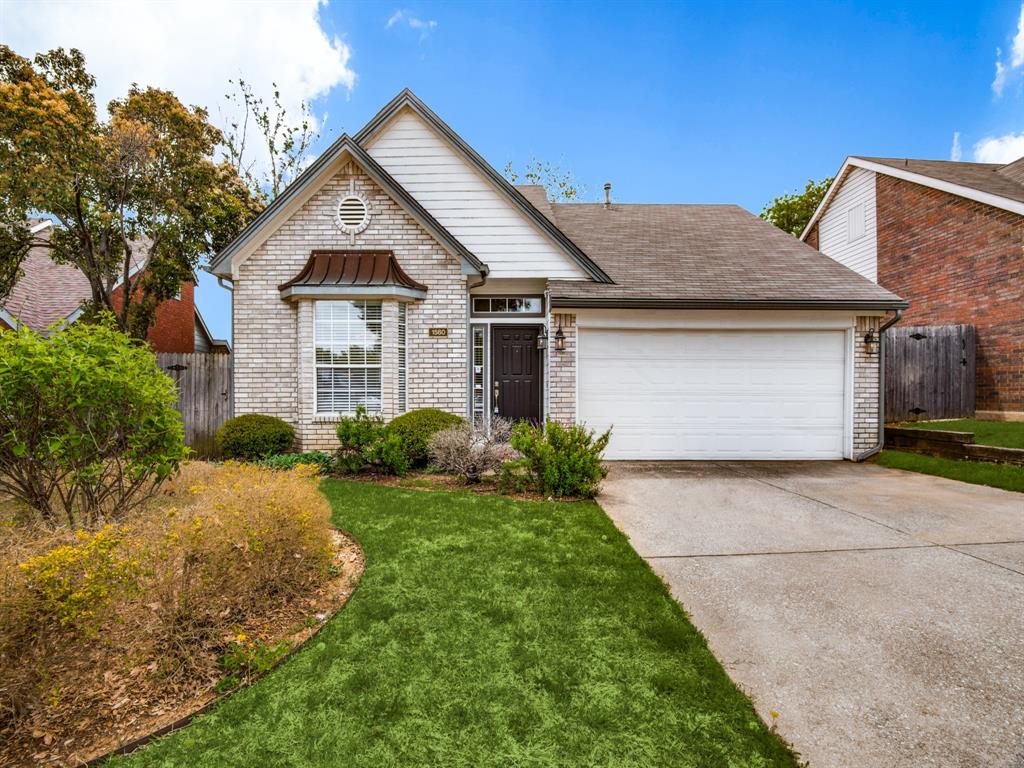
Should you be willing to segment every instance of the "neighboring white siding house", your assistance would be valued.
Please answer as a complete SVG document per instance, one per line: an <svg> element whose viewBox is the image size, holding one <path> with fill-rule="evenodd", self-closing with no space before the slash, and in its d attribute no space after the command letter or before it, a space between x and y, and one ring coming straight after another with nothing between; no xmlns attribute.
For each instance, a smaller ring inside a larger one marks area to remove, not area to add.
<svg viewBox="0 0 1024 768"><path fill-rule="evenodd" d="M588 279L582 270L500 193L441 137L414 112L405 109L368 142L367 152L443 226L490 268L490 278L534 278L540 276L561 279Z"/></svg>
<svg viewBox="0 0 1024 768"><path fill-rule="evenodd" d="M819 222L819 251L877 283L877 247L876 224L875 173L861 168L853 168L838 190Z"/></svg>

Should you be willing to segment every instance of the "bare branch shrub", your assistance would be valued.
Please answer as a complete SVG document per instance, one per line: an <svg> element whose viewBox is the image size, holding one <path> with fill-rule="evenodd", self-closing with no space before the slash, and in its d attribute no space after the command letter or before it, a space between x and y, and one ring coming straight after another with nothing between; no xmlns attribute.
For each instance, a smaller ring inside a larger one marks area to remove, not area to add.
<svg viewBox="0 0 1024 768"><path fill-rule="evenodd" d="M462 477L468 482L478 482L485 473L499 471L503 463L515 455L509 443L512 430L511 421L495 417L491 423L489 432L482 425L463 423L447 428L433 435L428 444L428 451L432 461L439 468Z"/></svg>

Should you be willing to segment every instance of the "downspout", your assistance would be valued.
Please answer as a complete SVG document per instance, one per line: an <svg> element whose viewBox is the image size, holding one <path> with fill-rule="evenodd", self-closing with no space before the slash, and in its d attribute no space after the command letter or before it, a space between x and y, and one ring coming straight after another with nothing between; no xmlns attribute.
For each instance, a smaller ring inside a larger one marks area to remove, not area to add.
<svg viewBox="0 0 1024 768"><path fill-rule="evenodd" d="M885 413L885 331L901 319L903 313L903 309L896 309L893 317L878 328L879 345L878 404L878 438L875 446L853 457L855 462L861 462L873 456L882 450L884 443Z"/></svg>

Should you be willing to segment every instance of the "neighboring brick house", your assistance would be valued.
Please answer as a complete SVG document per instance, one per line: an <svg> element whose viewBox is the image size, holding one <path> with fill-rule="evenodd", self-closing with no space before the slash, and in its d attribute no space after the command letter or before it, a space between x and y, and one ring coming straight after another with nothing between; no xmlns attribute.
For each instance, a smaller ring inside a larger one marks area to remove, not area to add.
<svg viewBox="0 0 1024 768"><path fill-rule="evenodd" d="M844 164L802 236L804 241L909 301L910 306L901 322L912 325L973 324L976 329L976 412L982 417L1024 420L1024 158L1005 165L962 162L850 157Z"/></svg>
<svg viewBox="0 0 1024 768"><path fill-rule="evenodd" d="M361 406L388 419L413 408L435 407L484 423L495 415L513 419L581 421L598 430L614 426L607 456L613 459L748 458L861 458L879 446L878 360L872 335L903 300L733 205L553 204L539 186L512 186L411 92L405 90L354 136L342 135L211 263L210 271L233 284L234 404L236 414L262 411L293 423L302 449L335 447L337 419Z"/></svg>
<svg viewBox="0 0 1024 768"><path fill-rule="evenodd" d="M91 299L91 289L86 277L76 266L54 263L45 247L33 247L22 264L23 275L4 302L0 304L0 330L24 326L38 332L44 332L56 323L74 322L80 315L83 303ZM212 337L194 301L194 281L182 283L180 295L157 306L155 324L149 329L148 340L155 352L190 352L199 351L228 352L228 343ZM32 223L37 236L45 237L52 225L47 219ZM119 307L123 291L114 291L114 305Z"/></svg>

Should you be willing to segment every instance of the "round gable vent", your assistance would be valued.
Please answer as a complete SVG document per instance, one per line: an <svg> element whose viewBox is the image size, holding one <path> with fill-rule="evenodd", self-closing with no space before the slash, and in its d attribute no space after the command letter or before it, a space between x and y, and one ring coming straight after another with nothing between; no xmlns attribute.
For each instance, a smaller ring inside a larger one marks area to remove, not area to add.
<svg viewBox="0 0 1024 768"><path fill-rule="evenodd" d="M368 204L364 198L357 194L350 193L343 196L338 205L336 220L339 227L348 234L356 234L363 231L369 224L370 213Z"/></svg>

